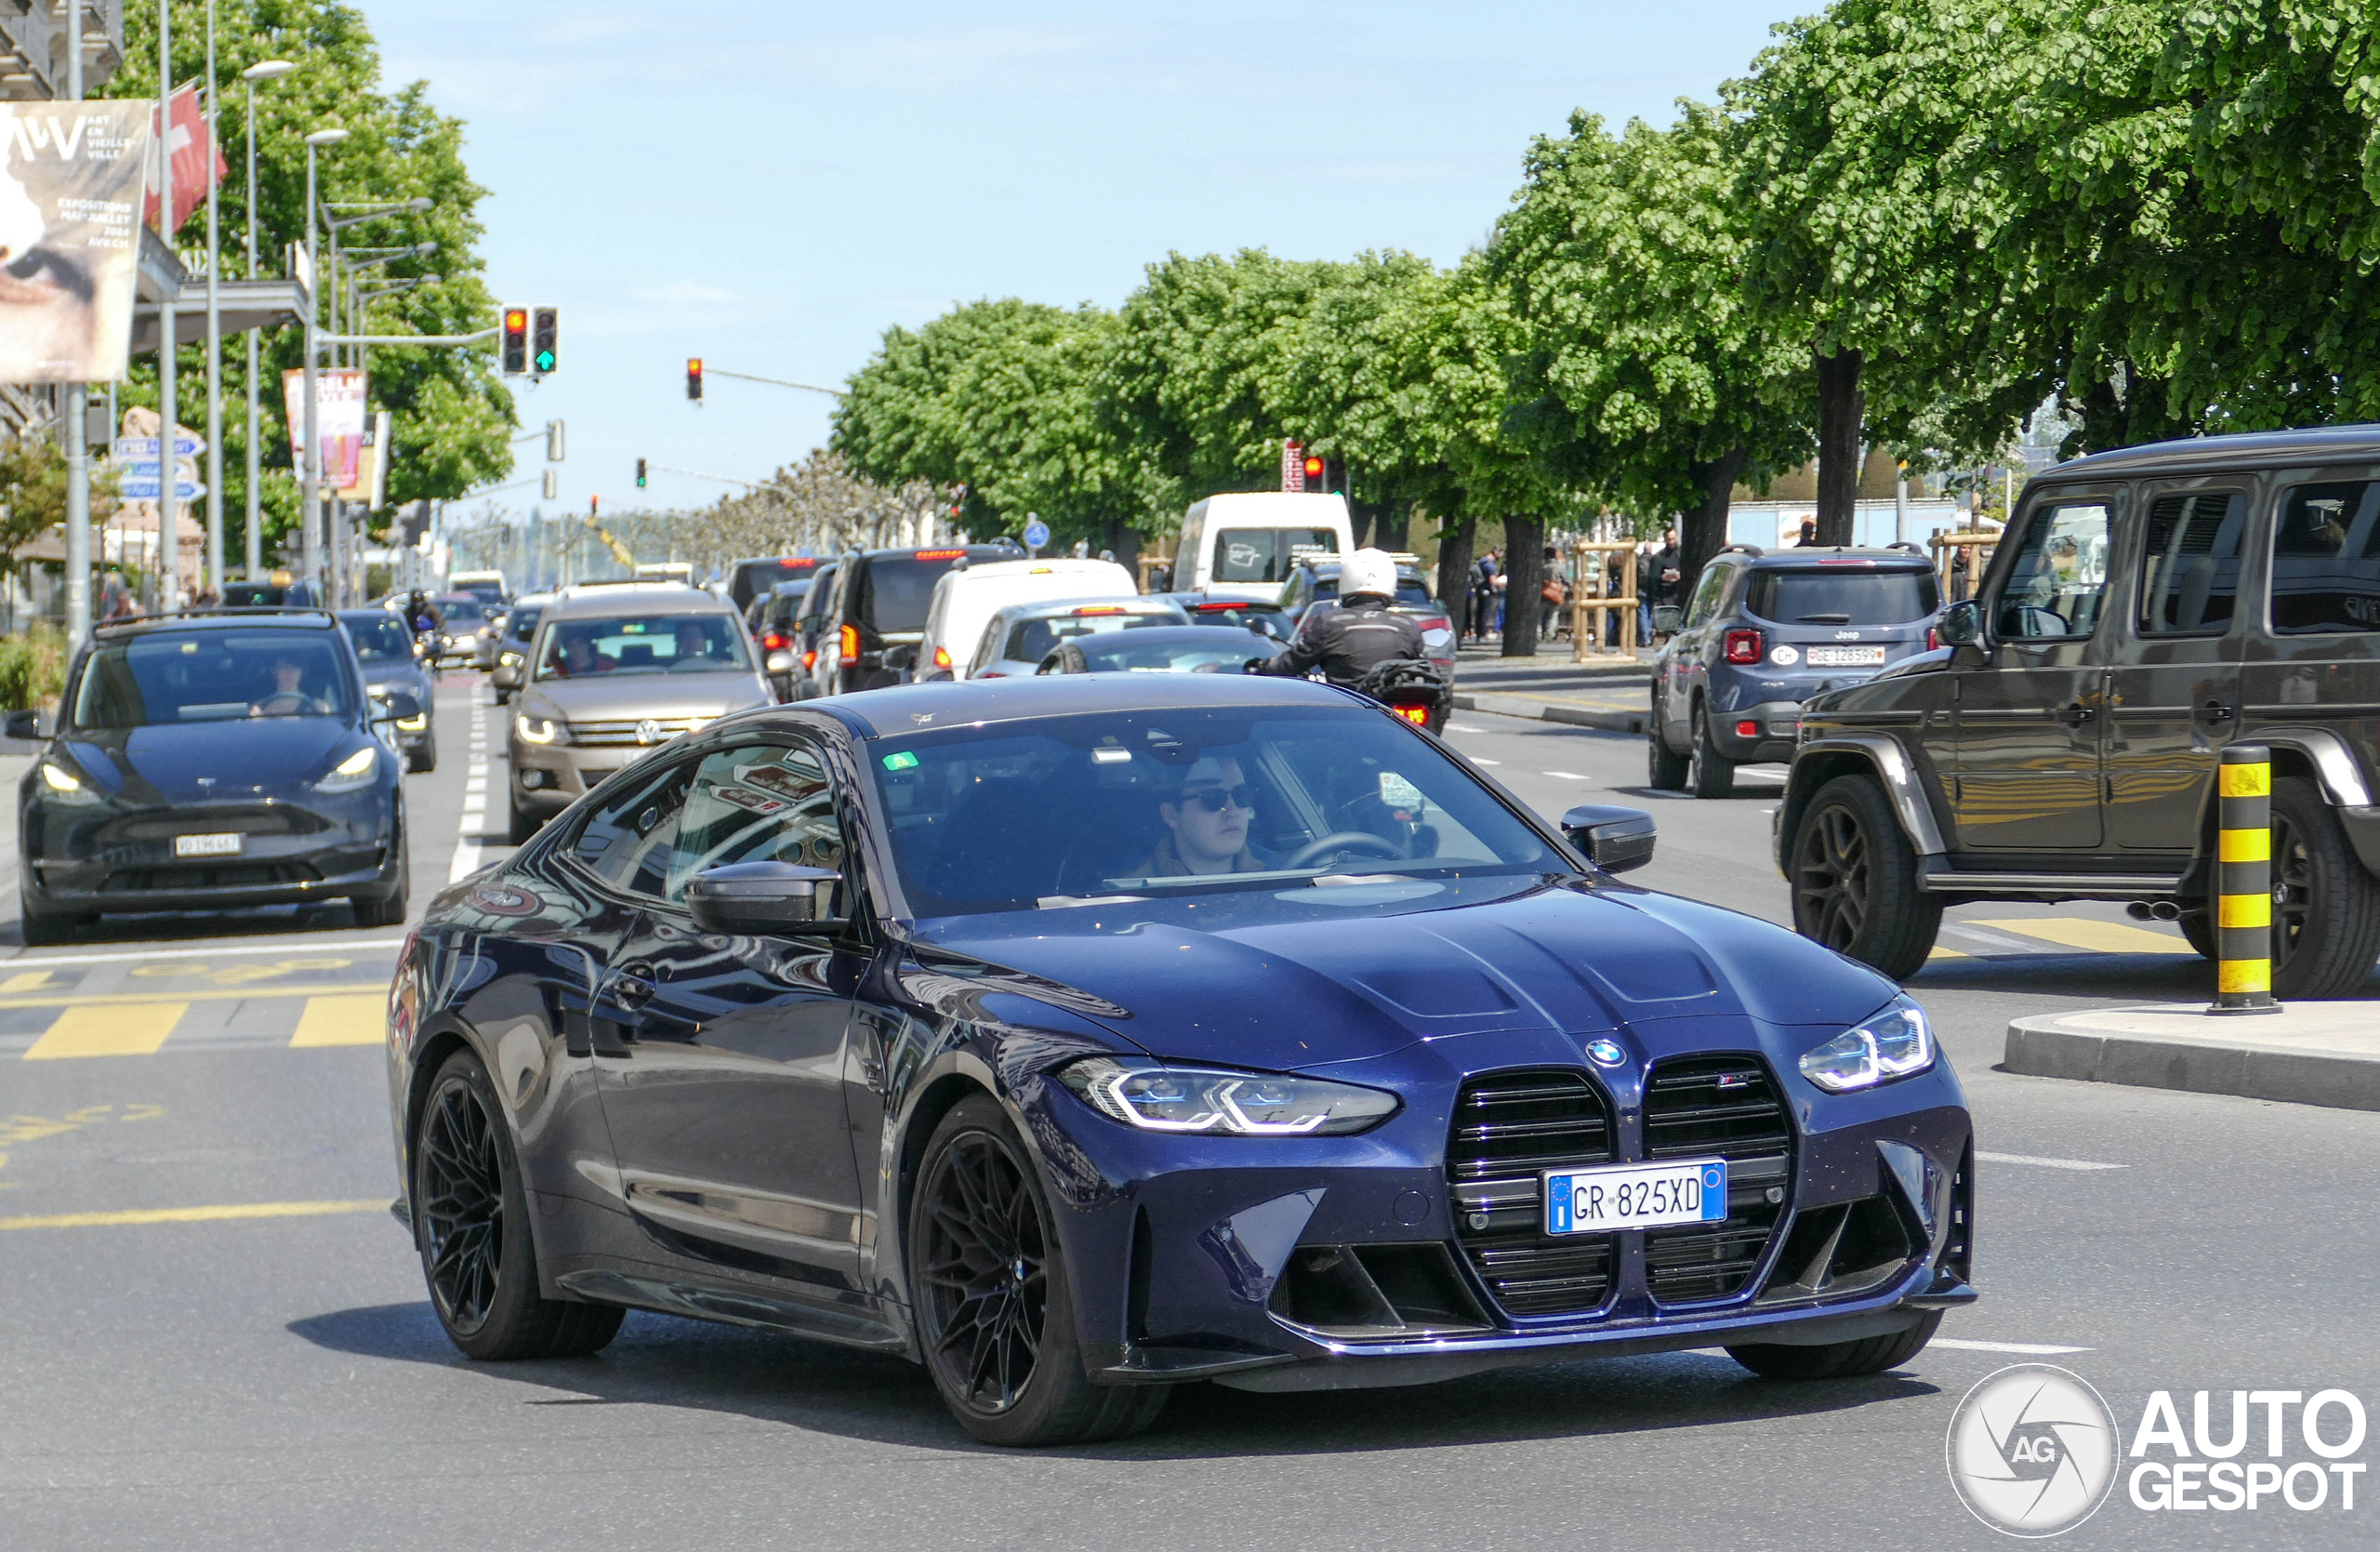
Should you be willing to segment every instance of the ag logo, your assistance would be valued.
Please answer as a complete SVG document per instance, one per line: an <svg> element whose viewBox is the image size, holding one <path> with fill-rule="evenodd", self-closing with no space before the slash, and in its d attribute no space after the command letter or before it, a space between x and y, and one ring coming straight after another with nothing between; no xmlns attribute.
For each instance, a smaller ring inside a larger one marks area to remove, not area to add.
<svg viewBox="0 0 2380 1552"><path fill-rule="evenodd" d="M2087 1519L2104 1501L2113 1484L2121 1440L2110 1412L2089 1384L2069 1371L2042 1363L2003 1368L1977 1384L1961 1401L1950 1423L1947 1444L1948 1469L1954 1488L1970 1511L1992 1528L2020 1538L2041 1538L2060 1534Z"/></svg>

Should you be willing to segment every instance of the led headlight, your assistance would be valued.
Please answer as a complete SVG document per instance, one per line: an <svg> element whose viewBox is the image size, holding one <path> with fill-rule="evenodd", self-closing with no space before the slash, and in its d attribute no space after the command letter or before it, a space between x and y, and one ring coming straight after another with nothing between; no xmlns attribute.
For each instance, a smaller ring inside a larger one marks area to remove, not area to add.
<svg viewBox="0 0 2380 1552"><path fill-rule="evenodd" d="M1400 1103L1395 1095L1372 1089L1321 1080L1091 1057L1070 1064L1057 1075L1063 1084L1105 1116L1144 1131L1251 1135L1332 1135L1364 1131L1396 1111Z"/></svg>
<svg viewBox="0 0 2380 1552"><path fill-rule="evenodd" d="M533 718L524 714L516 714L514 730L524 742L539 745L567 744L571 741L566 723L560 719Z"/></svg>
<svg viewBox="0 0 2380 1552"><path fill-rule="evenodd" d="M1872 1086L1924 1072L1936 1063L1936 1048L1925 1015L1914 1002L1903 996L1872 1017L1805 1054L1798 1064L1803 1075L1828 1092L1844 1093Z"/></svg>
<svg viewBox="0 0 2380 1552"><path fill-rule="evenodd" d="M43 761L40 768L45 789L50 800L64 805L78 806L100 804L104 800L101 795L91 788L85 778L68 770L54 759Z"/></svg>
<svg viewBox="0 0 2380 1552"><path fill-rule="evenodd" d="M357 750L313 785L313 789L320 793L332 794L356 790L370 785L375 777L379 746L374 743Z"/></svg>

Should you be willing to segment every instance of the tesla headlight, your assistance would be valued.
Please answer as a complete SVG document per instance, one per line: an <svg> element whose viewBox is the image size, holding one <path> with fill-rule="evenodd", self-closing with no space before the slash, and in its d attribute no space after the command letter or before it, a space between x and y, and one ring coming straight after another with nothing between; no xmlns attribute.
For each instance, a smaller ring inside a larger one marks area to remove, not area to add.
<svg viewBox="0 0 2380 1552"><path fill-rule="evenodd" d="M1804 1055L1798 1065L1803 1075L1828 1092L1846 1093L1921 1073L1935 1064L1936 1047L1925 1015L1914 1002L1903 996L1871 1018Z"/></svg>
<svg viewBox="0 0 2380 1552"><path fill-rule="evenodd" d="M86 778L69 770L54 760L45 760L40 766L45 789L49 799L63 805L77 806L100 804L105 799L90 787Z"/></svg>
<svg viewBox="0 0 2380 1552"><path fill-rule="evenodd" d="M359 749L343 761L327 775L313 784L313 789L319 793L333 794L356 790L370 785L375 778L380 745L373 744Z"/></svg>
<svg viewBox="0 0 2380 1552"><path fill-rule="evenodd" d="M1254 1135L1331 1135L1365 1131L1395 1112L1400 1102L1395 1095L1372 1089L1316 1079L1120 1061L1104 1056L1073 1062L1057 1075L1062 1083L1104 1115L1142 1130L1167 1133Z"/></svg>
<svg viewBox="0 0 2380 1552"><path fill-rule="evenodd" d="M536 718L518 713L515 718L515 731L522 739L528 743L539 745L567 744L571 741L566 722L560 719Z"/></svg>

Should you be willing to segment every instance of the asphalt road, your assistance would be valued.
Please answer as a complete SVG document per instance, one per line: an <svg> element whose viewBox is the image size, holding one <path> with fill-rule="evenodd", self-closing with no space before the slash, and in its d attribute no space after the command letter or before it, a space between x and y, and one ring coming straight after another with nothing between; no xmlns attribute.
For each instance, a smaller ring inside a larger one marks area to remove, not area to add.
<svg viewBox="0 0 2380 1552"><path fill-rule="evenodd" d="M1756 1381L1717 1353L1523 1370L1420 1389L1291 1397L1185 1388L1149 1435L1108 1448L1022 1455L982 1449L945 1419L921 1373L897 1360L639 1313L596 1359L471 1366L437 1332L404 1235L385 1212L394 1176L377 1053L378 999L400 934L357 931L344 907L252 921L134 923L68 948L24 952L0 923L0 1548L659 1547L1106 1547L1139 1545L1367 1548L1996 1546L2005 1544L1960 1507L1944 1473L1944 1431L1960 1395L2003 1364L2055 1361L2096 1386L2130 1440L2150 1392L2215 1391L2219 1443L2231 1389L2346 1390L2380 1404L2380 1317L2367 1170L2380 1154L2380 1116L2004 1076L1992 1070L2009 1016L2088 1004L2202 996L2209 971L2174 935L2100 908L1965 908L1913 988L1934 1014L1979 1122L1977 1278L1986 1296L1901 1372L1809 1386ZM1451 741L1548 815L1581 800L1641 803L1663 828L1646 882L1779 920L1785 897L1766 848L1773 789L1752 775L1724 803L1644 793L1637 740L1463 713ZM471 727L497 714L456 675L440 698L441 770L408 779L417 905L456 867L500 854L502 776L472 753ZM2372 1546L2368 1482L2353 1508L2148 1513L2116 1493L2066 1545Z"/></svg>

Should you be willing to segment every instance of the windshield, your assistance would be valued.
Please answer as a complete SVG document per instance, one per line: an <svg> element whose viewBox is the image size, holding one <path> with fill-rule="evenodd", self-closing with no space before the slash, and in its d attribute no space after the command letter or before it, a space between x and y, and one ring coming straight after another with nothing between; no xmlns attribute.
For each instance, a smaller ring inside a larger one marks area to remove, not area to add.
<svg viewBox="0 0 2380 1552"><path fill-rule="evenodd" d="M817 567L816 560L805 558L776 558L743 562L737 566L730 587L730 597L741 606L747 606L751 600L773 590L779 582L799 577L805 578Z"/></svg>
<svg viewBox="0 0 2380 1552"><path fill-rule="evenodd" d="M1441 749L1378 713L1349 707L1266 711L1172 710L1045 719L1024 733L999 726L889 737L870 746L903 885L919 917L984 913L1137 891L1164 894L1246 886L1312 889L1317 877L1362 876L1391 890L1434 892L1417 881L1460 875L1574 870Z"/></svg>
<svg viewBox="0 0 2380 1552"><path fill-rule="evenodd" d="M508 632L509 639L515 642L525 643L534 636L536 627L543 612L542 608L515 607L508 621Z"/></svg>
<svg viewBox="0 0 2380 1552"><path fill-rule="evenodd" d="M94 646L79 684L73 721L81 729L126 728L272 716L344 716L350 711L348 674L341 668L342 646L328 630L229 630L182 633L155 633Z"/></svg>
<svg viewBox="0 0 2380 1552"><path fill-rule="evenodd" d="M1871 626L1911 623L1929 617L1940 605L1937 579L1930 570L1897 568L1890 570L1847 567L1824 570L1777 569L1755 572L1745 606L1752 615L1774 622Z"/></svg>
<svg viewBox="0 0 2380 1552"><path fill-rule="evenodd" d="M1276 583L1287 580L1297 561L1310 555L1334 553L1337 548L1334 533L1327 528L1227 529L1216 535L1210 580L1236 583Z"/></svg>
<svg viewBox="0 0 2380 1552"><path fill-rule="evenodd" d="M1417 577L1399 573L1394 602L1401 606L1426 607L1432 605L1433 600L1427 585ZM1316 575L1315 595L1316 599L1336 599L1339 595L1339 579L1336 574L1326 576Z"/></svg>
<svg viewBox="0 0 2380 1552"><path fill-rule="evenodd" d="M504 594L500 585L492 580L466 582L456 584L458 590L469 594L478 603L491 606L501 604Z"/></svg>
<svg viewBox="0 0 2380 1552"><path fill-rule="evenodd" d="M475 597L442 598L436 601L436 605L443 620L449 624L483 622L486 616L480 601Z"/></svg>
<svg viewBox="0 0 2380 1552"><path fill-rule="evenodd" d="M402 620L383 611L341 614L355 646L359 660L366 664L409 661L413 658L414 635Z"/></svg>
<svg viewBox="0 0 2380 1552"><path fill-rule="evenodd" d="M547 680L620 674L681 673L750 670L740 623L725 616L707 614L575 618L559 622L549 633L536 677Z"/></svg>
<svg viewBox="0 0 2380 1552"><path fill-rule="evenodd" d="M880 635L922 632L934 586L963 550L932 551L938 559L919 559L913 556L879 557L866 561L855 577L859 593L856 607L846 617Z"/></svg>
<svg viewBox="0 0 2380 1552"><path fill-rule="evenodd" d="M1277 649L1271 638L1242 630L1219 630L1192 635L1143 640L1121 634L1111 639L1076 643L1088 672L1238 672L1250 659L1270 659Z"/></svg>
<svg viewBox="0 0 2380 1552"><path fill-rule="evenodd" d="M1012 627L1000 657L1008 660L1038 662L1064 641L1105 632L1182 624L1179 617L1167 614L1143 614L1121 612L1093 615L1071 614L1024 619Z"/></svg>

